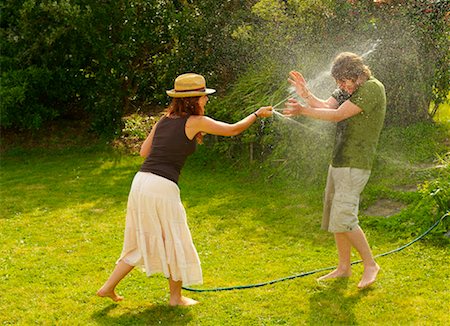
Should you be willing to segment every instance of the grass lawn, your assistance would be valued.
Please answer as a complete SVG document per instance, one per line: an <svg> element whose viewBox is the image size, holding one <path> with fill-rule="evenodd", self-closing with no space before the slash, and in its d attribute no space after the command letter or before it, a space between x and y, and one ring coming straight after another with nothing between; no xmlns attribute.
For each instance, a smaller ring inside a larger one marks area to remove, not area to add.
<svg viewBox="0 0 450 326"><path fill-rule="evenodd" d="M127 196L132 179L142 161L139 157L119 153L102 146L93 145L87 148L15 150L2 154L0 188L0 323L26 325L276 325L450 325L450 240L443 236L444 227L438 227L424 239L400 252L377 259L382 269L377 281L372 288L361 291L356 288L362 272L362 265L355 265L350 279L317 283L318 274L257 288L234 291L198 293L183 292L202 303L190 308L169 308L167 282L163 276L148 277L136 269L119 284L118 292L126 297L120 304L94 296L96 291L108 277L121 250ZM238 171L220 162L205 166L205 161L194 157L190 159L182 175L180 186L192 234L202 262L205 283L198 289L257 283L334 265L337 259L332 235L319 230L325 173L313 184L305 184L300 180L282 180L262 178L259 173ZM441 142L447 135L433 128L417 126L411 129L391 130L385 133L380 149L380 155L372 177L363 195L362 209L367 208L381 197L400 201L407 207L390 218L361 214L361 223L375 254L386 252L409 242L428 228L434 221L429 218L422 220L417 191L403 190L429 178L434 155L449 150Z"/></svg>

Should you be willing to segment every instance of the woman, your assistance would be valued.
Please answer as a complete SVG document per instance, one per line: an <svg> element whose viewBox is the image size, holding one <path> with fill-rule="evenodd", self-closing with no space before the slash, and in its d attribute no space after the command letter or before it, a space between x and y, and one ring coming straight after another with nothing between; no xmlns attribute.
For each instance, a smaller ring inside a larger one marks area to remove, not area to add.
<svg viewBox="0 0 450 326"><path fill-rule="evenodd" d="M116 285L136 266L142 266L148 276L161 271L169 280L170 297L169 304L173 306L188 306L199 302L181 295L182 285L202 284L202 274L199 258L193 243L186 219L186 214L181 202L178 185L178 177L187 157L195 151L196 143L201 143L204 133L225 136L237 135L251 126L259 117L264 118L272 115L272 107L262 107L235 124L230 124L214 120L204 115L204 108L208 100L208 95L214 93L214 89L206 88L205 78L199 74L187 73L177 77L173 89L166 92L173 99L165 114L153 128L141 148L140 155L146 159L133 181L128 202L124 243L122 253L113 272L97 294L101 297L108 297L117 302L124 299L115 292Z"/></svg>

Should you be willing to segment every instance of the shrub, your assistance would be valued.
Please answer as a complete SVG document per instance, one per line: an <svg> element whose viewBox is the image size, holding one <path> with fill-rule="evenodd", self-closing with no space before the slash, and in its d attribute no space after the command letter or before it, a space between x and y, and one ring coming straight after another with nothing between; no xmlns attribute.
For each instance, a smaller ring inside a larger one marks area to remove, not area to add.
<svg viewBox="0 0 450 326"><path fill-rule="evenodd" d="M44 121L52 120L60 114L56 108L44 104L51 101L52 94L46 90L52 89L52 81L51 72L46 69L32 66L22 70L17 70L7 71L2 73L2 82L0 86L0 116L1 126L6 127L14 126L23 129L39 129Z"/></svg>
<svg viewBox="0 0 450 326"><path fill-rule="evenodd" d="M439 165L437 167L437 177L433 179L426 181L419 186L419 192L422 196L421 206L422 204L430 208L428 212L439 218L446 213L450 213L450 152L441 157L438 157L439 161ZM444 223L444 227L449 231L450 223L448 217Z"/></svg>
<svg viewBox="0 0 450 326"><path fill-rule="evenodd" d="M111 138L120 134L121 116L135 112L137 107L166 104L167 98L164 92L178 74L193 71L204 74L210 82L216 81L227 84L233 79L243 60L235 60L244 49L230 38L236 20L243 18L245 11L242 3L215 1L145 1L141 0L108 2L88 0L70 1L48 1L20 0L1 2L1 49L2 84L1 94L5 99L2 109L1 127L37 128L58 116L74 116L82 109L89 118L95 131Z"/></svg>
<svg viewBox="0 0 450 326"><path fill-rule="evenodd" d="M120 137L113 142L113 145L118 148L123 149L133 154L138 154L143 141L144 141L155 124L159 121L159 117L149 115L135 114L137 113L124 117L122 120L124 127L122 128Z"/></svg>

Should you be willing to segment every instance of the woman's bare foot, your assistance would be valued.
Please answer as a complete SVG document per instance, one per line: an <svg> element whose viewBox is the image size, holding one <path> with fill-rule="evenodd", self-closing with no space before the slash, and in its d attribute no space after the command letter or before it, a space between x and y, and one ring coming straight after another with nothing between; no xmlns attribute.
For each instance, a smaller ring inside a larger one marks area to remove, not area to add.
<svg viewBox="0 0 450 326"><path fill-rule="evenodd" d="M169 304L171 306L189 306L194 305L199 303L198 301L182 296L178 298L171 298Z"/></svg>
<svg viewBox="0 0 450 326"><path fill-rule="evenodd" d="M351 270L341 270L337 269L325 275L318 278L317 281L320 281L328 279L339 278L350 277L352 273L351 274Z"/></svg>
<svg viewBox="0 0 450 326"><path fill-rule="evenodd" d="M113 301L118 302L123 300L125 298L122 296L120 296L116 294L114 290L106 290L102 288L99 290L98 290L96 294L100 297L108 297L112 299Z"/></svg>
<svg viewBox="0 0 450 326"><path fill-rule="evenodd" d="M379 265L375 263L375 265L373 266L365 266L362 278L358 285L358 289L363 289L368 287L374 283L376 279L378 273L380 269Z"/></svg>

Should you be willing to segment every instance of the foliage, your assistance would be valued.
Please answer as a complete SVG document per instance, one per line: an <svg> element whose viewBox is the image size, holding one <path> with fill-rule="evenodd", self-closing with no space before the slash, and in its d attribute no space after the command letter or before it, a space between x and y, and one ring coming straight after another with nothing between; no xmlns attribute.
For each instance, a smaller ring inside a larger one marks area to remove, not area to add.
<svg viewBox="0 0 450 326"><path fill-rule="evenodd" d="M2 97L1 112L1 125L8 127L31 128L38 129L44 121L51 120L64 113L76 100L75 92L70 91L77 85L70 76L74 69L72 63L76 62L78 58L71 56L71 49L77 47L76 43L81 43L76 33L71 33L79 14L79 7L71 4L67 1L63 1L59 4L54 2L18 1L3 1L0 8L2 12L1 19L1 46L2 50L0 60L2 75L1 93Z"/></svg>
<svg viewBox="0 0 450 326"><path fill-rule="evenodd" d="M86 0L24 0L16 1L8 0L1 3L1 56L2 81L0 92L2 97L0 122L2 127L35 129L58 117L90 119L94 131L110 136L120 134L122 116L137 112L147 112L149 107L165 105L167 100L164 90L171 86L176 75L188 71L194 71L206 75L209 84L219 89L219 96L229 90L237 79L245 75L248 68L253 75L264 74L267 68L274 71L271 75L274 80L264 79L270 85L262 92L256 91L253 96L263 96L269 87L278 91L290 69L300 69L311 80L326 68L336 53L343 50L351 50L362 54L377 40L381 40L375 52L368 59L375 73L387 86L389 102L388 121L393 124L410 123L426 118L428 104L432 99L436 106L431 114L445 101L448 93L448 27L442 0L433 4L420 0L410 2L396 1L391 5L375 6L372 1L295 0L283 1L275 0L217 1L213 0L169 1L123 0L110 2Z"/></svg>
<svg viewBox="0 0 450 326"><path fill-rule="evenodd" d="M48 69L33 67L29 67L23 70L14 70L2 73L2 81L0 91L1 102L0 103L0 119L2 126L7 127L15 126L20 128L37 129L41 126L43 121L51 120L57 117L60 113L52 106L46 106L45 103L51 101L49 92L41 92L42 89L52 89L51 77L51 73ZM40 101L35 100L40 99Z"/></svg>
<svg viewBox="0 0 450 326"><path fill-rule="evenodd" d="M447 97L450 92L450 53L448 49L450 45L450 18L448 2L441 0L433 1L415 0L408 3L408 14L414 25L416 33L419 35L422 42L421 52L422 50L421 64L425 59L432 61L430 75L433 76L431 84L432 86L432 91L426 90L431 94L433 106L431 113L432 118L444 103L450 104L450 99Z"/></svg>
<svg viewBox="0 0 450 326"><path fill-rule="evenodd" d="M2 77L1 94L6 98L2 103L1 127L30 128L40 128L42 124L59 116L78 117L83 110L89 117L93 127L98 133L110 136L118 133L123 115L146 109L149 105L164 104L166 100L165 91L178 73L194 71L207 75L209 81L225 83L233 79L242 62L233 56L244 49L238 43L230 41L235 17L242 18L245 7L236 2L198 1L148 1L140 0L107 2L87 0L72 0L44 1L28 0L14 1L8 0L1 3L2 48L1 59Z"/></svg>
<svg viewBox="0 0 450 326"><path fill-rule="evenodd" d="M394 124L403 125L427 119L429 103L433 102L435 106L431 113L431 117L436 114L439 105L448 101L447 95L450 90L450 77L449 54L447 50L449 46L449 31L446 13L445 1L437 1L433 2L420 0L415 0L389 7L383 8L375 13L381 35L398 35L394 38L384 38L385 42L380 51L374 54L374 61L383 67L394 67L394 69L379 69L380 77L385 79L388 87L388 98L390 103L391 116L388 121ZM389 51L391 55L385 56ZM399 79L398 74L404 78Z"/></svg>
<svg viewBox="0 0 450 326"><path fill-rule="evenodd" d="M145 140L153 126L158 122L159 118L154 116L137 114L136 113L125 117L122 120L124 124L120 137L118 139L114 140L113 145L118 148L122 148L129 152L133 154L139 153L142 142Z"/></svg>
<svg viewBox="0 0 450 326"><path fill-rule="evenodd" d="M450 124L450 91L447 97L447 103L444 103L440 105L436 108L436 107L433 102L430 105L430 109L433 115L433 109L435 109L436 109L435 114L433 116L433 120L441 124Z"/></svg>
<svg viewBox="0 0 450 326"><path fill-rule="evenodd" d="M299 69L310 79L316 77L331 61L338 52L351 51L362 54L372 47L373 52L365 58L374 73L386 86L388 102L387 124L404 125L428 119L428 108L430 101L435 100L436 107L444 102L450 89L449 62L449 32L444 2L431 3L419 0L410 2L399 1L390 5L377 5L369 1L357 1L353 3L344 1L290 1L264 0L254 4L253 13L260 18L257 25L247 26L246 39L251 34L251 41L256 53L263 58L270 57L281 66ZM329 96L326 92L320 96Z"/></svg>
<svg viewBox="0 0 450 326"><path fill-rule="evenodd" d="M438 176L421 184L419 188L419 192L422 196L422 204L427 206L433 214L439 217L450 212L450 152L441 157L439 157ZM448 231L450 225L447 218L446 225Z"/></svg>

